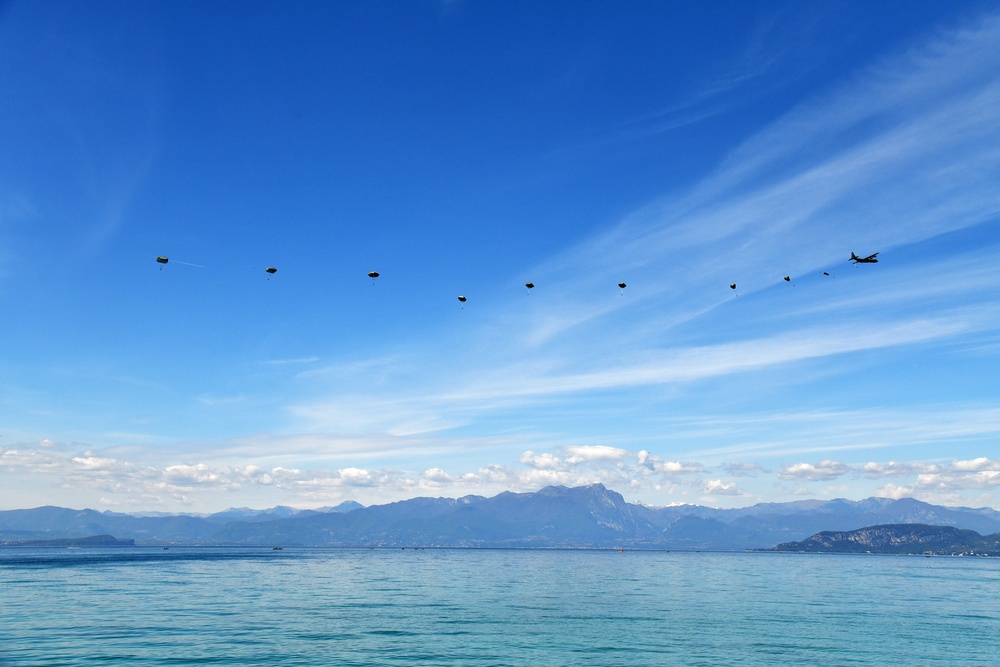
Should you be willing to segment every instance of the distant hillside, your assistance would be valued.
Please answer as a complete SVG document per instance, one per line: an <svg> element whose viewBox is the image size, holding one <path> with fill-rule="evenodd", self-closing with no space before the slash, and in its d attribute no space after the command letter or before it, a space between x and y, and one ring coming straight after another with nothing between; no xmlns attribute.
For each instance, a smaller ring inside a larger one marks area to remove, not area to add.
<svg viewBox="0 0 1000 667"><path fill-rule="evenodd" d="M971 530L966 530L948 526L935 526L920 524L893 524L867 527L850 531L823 531L804 540L777 545L773 550L818 553L866 553L964 555L971 556L1000 556L1000 533L984 536Z"/></svg>
<svg viewBox="0 0 1000 667"><path fill-rule="evenodd" d="M168 544L322 546L556 547L601 548L735 550L772 547L778 544L804 539L821 531L851 531L867 526L891 524L927 524L971 530L984 534L1000 531L1000 512L986 508L941 507L910 499L869 498L861 501L837 500L761 504L739 509L721 509L690 505L657 508L626 502L621 495L598 484L572 488L553 486L531 493L502 493L494 497L420 498L364 508L351 502L320 510L303 510L281 507L268 510L233 509L207 516L144 516L50 507L0 512L0 540L76 538L107 533L148 545Z"/></svg>
<svg viewBox="0 0 1000 667"><path fill-rule="evenodd" d="M0 546L13 547L92 547L128 547L135 546L133 539L118 539L110 535L100 535L80 538L62 538L42 540L0 541Z"/></svg>

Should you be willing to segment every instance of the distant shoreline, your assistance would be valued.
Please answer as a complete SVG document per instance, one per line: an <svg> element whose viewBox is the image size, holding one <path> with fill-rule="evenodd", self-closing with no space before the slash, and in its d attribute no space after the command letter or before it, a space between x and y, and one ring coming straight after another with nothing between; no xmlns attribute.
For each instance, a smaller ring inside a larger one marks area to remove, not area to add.
<svg viewBox="0 0 1000 667"><path fill-rule="evenodd" d="M275 552L275 558L288 553L339 551L376 551L380 552L409 551L545 552L604 553L620 553L624 556L631 554L743 554L864 556L888 556L974 558L1000 558L998 554L978 553L931 553L911 551L824 551L799 549L759 548L737 549L683 549L631 548L621 549L598 547L498 547L452 546L403 547L397 546L342 546L298 545L275 547L258 545L178 544L165 545L157 544L136 544L131 540L119 540L115 543L82 543L86 538L79 540L50 540L19 543L11 542L0 543L0 550L46 549L51 550L75 550L82 549L119 551L123 549L142 551L148 550L156 552L172 550Z"/></svg>

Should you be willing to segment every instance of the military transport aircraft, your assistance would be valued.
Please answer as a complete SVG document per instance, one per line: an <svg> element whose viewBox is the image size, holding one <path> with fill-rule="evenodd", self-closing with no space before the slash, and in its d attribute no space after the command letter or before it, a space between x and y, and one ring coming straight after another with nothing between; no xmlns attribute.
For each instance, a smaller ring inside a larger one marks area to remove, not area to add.
<svg viewBox="0 0 1000 667"><path fill-rule="evenodd" d="M853 261L856 265L860 263L877 263L878 261L876 258L879 253L877 252L873 254L866 257L859 257L852 251L850 261Z"/></svg>

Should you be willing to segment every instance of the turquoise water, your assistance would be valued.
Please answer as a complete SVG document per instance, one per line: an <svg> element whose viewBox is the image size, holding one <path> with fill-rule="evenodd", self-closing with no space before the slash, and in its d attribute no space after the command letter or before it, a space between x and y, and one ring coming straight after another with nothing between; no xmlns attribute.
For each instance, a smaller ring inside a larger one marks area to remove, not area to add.
<svg viewBox="0 0 1000 667"><path fill-rule="evenodd" d="M512 550L284 550L173 548L169 550L139 549L0 549L0 666L110 665L465 665L472 666L535 665L1000 665L1000 560L943 557L837 556L791 554Z"/></svg>

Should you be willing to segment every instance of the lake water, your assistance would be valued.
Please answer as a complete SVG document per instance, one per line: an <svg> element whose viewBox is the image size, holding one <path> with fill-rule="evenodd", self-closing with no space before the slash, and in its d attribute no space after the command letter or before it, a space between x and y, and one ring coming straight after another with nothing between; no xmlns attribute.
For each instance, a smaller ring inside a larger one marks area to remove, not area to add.
<svg viewBox="0 0 1000 667"><path fill-rule="evenodd" d="M176 548L163 549L0 549L0 666L111 665L267 665L271 666L450 665L484 666L531 665L659 666L664 665L1000 665L1000 559L785 554L516 550L417 550L228 549Z"/></svg>

